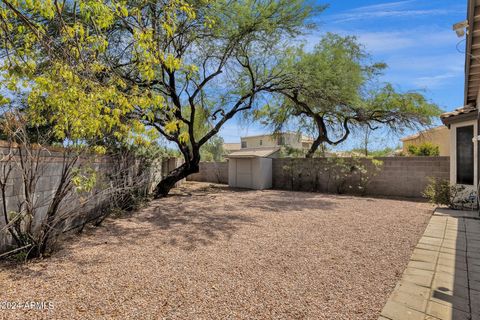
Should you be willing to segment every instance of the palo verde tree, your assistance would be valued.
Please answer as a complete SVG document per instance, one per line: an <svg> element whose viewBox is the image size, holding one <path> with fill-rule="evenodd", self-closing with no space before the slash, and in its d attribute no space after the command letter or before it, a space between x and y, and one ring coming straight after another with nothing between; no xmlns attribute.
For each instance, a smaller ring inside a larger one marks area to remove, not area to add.
<svg viewBox="0 0 480 320"><path fill-rule="evenodd" d="M283 81L283 74L274 68L273 60L264 58L281 42L301 31L305 20L313 9L302 0L247 0L237 1L215 0L175 0L163 1L113 0L107 1L85 0L58 0L40 1L2 0L0 11L2 41L7 58L2 71L8 75L3 83L11 89L16 89L21 82L32 89L29 98L32 119L37 123L52 122L61 137L67 131L85 137L84 141L101 136L111 130L118 139L129 141L139 140L159 134L177 145L185 160L184 164L169 174L157 187L157 196L166 195L176 182L199 170L200 148L216 134L226 122L238 113L254 107L260 95ZM202 135L194 135L199 113L205 115L212 128ZM49 117L37 116L47 109Z"/></svg>
<svg viewBox="0 0 480 320"><path fill-rule="evenodd" d="M256 116L269 125L273 126L275 131L279 131L288 123L294 122L302 131L313 133L315 139L306 156L311 158L320 145L326 144L334 146L346 141L353 130L367 127L370 130L385 128L397 131L431 124L433 118L441 112L436 105L428 102L424 96L417 92L399 93L389 84L378 87L378 77L386 66L380 63L370 64L368 55L354 37L344 37L328 33L311 52L306 52L301 48L291 49L284 54L283 69L288 79L280 86L270 91L277 97L276 103L265 106Z"/></svg>
<svg viewBox="0 0 480 320"><path fill-rule="evenodd" d="M7 231L19 250L27 250L27 256L43 256L62 229L63 223L72 217L70 208L65 208L65 200L73 190L84 191L93 187L95 174L89 170L84 156L104 152L105 139L115 137L118 141L131 143L144 141L152 134L138 118L126 117L137 108L150 108L163 105L162 99L143 90L128 90L128 85L119 75L111 73L105 55L109 44L105 35L115 26L117 18L130 14L122 2L80 1L13 1L0 1L0 93L0 105L0 132L9 145L3 146L1 154L0 185L3 206L1 210ZM37 184L47 157L51 152L52 142L60 147L55 152L61 159L59 180L50 197L39 200L36 196ZM6 191L10 185L13 172L21 177L22 193L18 198L17 208L6 207ZM192 14L191 7L180 2L172 2L164 13L164 29L172 28L171 17L179 13Z"/></svg>

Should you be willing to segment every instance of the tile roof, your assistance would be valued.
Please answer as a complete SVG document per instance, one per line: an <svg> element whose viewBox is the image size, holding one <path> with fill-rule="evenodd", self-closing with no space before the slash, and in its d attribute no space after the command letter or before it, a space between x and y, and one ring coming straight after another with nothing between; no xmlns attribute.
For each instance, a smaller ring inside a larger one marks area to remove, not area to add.
<svg viewBox="0 0 480 320"><path fill-rule="evenodd" d="M471 105L467 105L467 106L462 107L450 112L443 113L440 117L442 118L440 119L444 119L461 115L466 114L472 113L473 112L477 112L478 110L475 106Z"/></svg>

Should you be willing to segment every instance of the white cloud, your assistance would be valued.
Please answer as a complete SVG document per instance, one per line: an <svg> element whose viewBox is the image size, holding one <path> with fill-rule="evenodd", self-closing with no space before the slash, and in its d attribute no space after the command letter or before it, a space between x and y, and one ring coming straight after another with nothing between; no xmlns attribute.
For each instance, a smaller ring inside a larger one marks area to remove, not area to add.
<svg viewBox="0 0 480 320"><path fill-rule="evenodd" d="M380 4L371 5L359 7L355 9L351 9L354 10L364 11L379 10L385 10L402 8L411 3L417 2L417 0L403 0L405 1L400 1L384 3Z"/></svg>
<svg viewBox="0 0 480 320"><path fill-rule="evenodd" d="M429 91L442 88L455 82L461 81L464 73L464 54L455 51L455 47L459 40L450 29L445 30L438 27L423 26L414 29L400 30L388 32L380 32L357 30L352 31L342 30L332 30L336 33L343 35L351 34L356 35L360 43L364 45L367 52L371 53L374 61L383 61L387 63L389 68L385 72L384 80L401 86L405 89L424 89ZM305 39L307 50L320 41L323 34L311 35Z"/></svg>
<svg viewBox="0 0 480 320"><path fill-rule="evenodd" d="M454 48L458 41L458 39L453 31L430 27L419 27L414 29L391 31L381 31L345 30L339 29L331 31L343 35L353 35L357 37L360 43L364 45L367 52L374 54L397 53L402 50L415 48L418 47L419 53L423 52L427 49L443 47L450 47ZM324 33L310 34L303 39L306 44L307 49L311 48L320 41Z"/></svg>
<svg viewBox="0 0 480 320"><path fill-rule="evenodd" d="M377 18L389 18L394 17L399 18L414 17L423 16L440 15L444 15L451 14L451 11L447 10L437 9L427 9L425 10L398 10L380 11L364 12L362 11L350 12L334 16L334 21L338 23L345 22L349 22L357 20L364 20Z"/></svg>
<svg viewBox="0 0 480 320"><path fill-rule="evenodd" d="M452 8L447 9L429 8L419 8L418 0L407 0L405 1L400 1L359 7L348 10L343 13L336 14L331 16L332 20L337 23L348 22L360 20L387 18L402 18L411 17L447 15L452 14ZM415 4L415 6L411 6L411 4Z"/></svg>
<svg viewBox="0 0 480 320"><path fill-rule="evenodd" d="M456 78L460 75L459 74L454 72L449 72L445 73L436 75L421 77L417 78L413 80L413 84L418 87L424 89L422 88L429 89L435 89L443 86L448 84L452 79Z"/></svg>
<svg viewBox="0 0 480 320"><path fill-rule="evenodd" d="M413 69L422 72L431 72L441 70L446 70L450 72L463 73L464 71L464 56L459 53L455 54L445 53L447 54L440 54L416 55L413 51L411 55L399 55L391 57L388 61L391 67L396 69L399 71Z"/></svg>
<svg viewBox="0 0 480 320"><path fill-rule="evenodd" d="M378 54L390 52L394 52L399 50L409 48L415 46L416 42L414 38L410 37L408 33L404 32L361 32L356 35L360 43L364 45L367 51L373 54Z"/></svg>
<svg viewBox="0 0 480 320"><path fill-rule="evenodd" d="M463 56L459 55L445 54L444 55L438 54L439 55L425 56L395 57L386 62L391 66L387 71L385 78L386 81L400 84L409 89L415 88L430 91L450 87L463 83L464 73L464 69Z"/></svg>

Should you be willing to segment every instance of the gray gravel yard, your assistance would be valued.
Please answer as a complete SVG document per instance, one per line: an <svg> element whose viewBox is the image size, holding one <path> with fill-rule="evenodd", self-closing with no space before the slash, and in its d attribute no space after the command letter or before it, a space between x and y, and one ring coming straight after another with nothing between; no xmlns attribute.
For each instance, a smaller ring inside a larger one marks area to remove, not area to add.
<svg viewBox="0 0 480 320"><path fill-rule="evenodd" d="M376 319L408 262L409 258L431 215L432 205L419 202L281 191L241 191L199 183L188 183L169 198L154 201L146 208L125 217L107 220L100 228L90 228L80 235L71 236L52 257L20 266L1 265L0 270L1 301L48 301L54 303L51 311L24 310L0 310L0 317L4 319L29 319L46 317L53 319Z"/></svg>

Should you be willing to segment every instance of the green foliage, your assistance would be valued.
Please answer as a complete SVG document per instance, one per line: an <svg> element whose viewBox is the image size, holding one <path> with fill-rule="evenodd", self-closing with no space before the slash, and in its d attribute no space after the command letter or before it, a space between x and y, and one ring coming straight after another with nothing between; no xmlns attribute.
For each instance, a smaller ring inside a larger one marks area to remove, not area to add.
<svg viewBox="0 0 480 320"><path fill-rule="evenodd" d="M432 203L438 205L442 205L452 207L452 187L450 184L449 180L430 178L429 182L422 195Z"/></svg>
<svg viewBox="0 0 480 320"><path fill-rule="evenodd" d="M51 125L56 139L63 140L80 145L86 142L100 138L107 133L114 133L118 139L136 139L138 143L146 137L153 138L155 133L152 129L144 126L140 117L124 117L135 109L153 112L164 109L165 103L163 96L150 90L131 85L117 72L113 72L112 60L108 59L108 51L114 44L109 36L114 25L137 16L145 5L135 1L66 1L62 2L32 0L28 1L3 1L0 7L0 14L3 26L0 32L2 39L1 50L8 58L2 59L0 67L2 74L1 87L13 94L24 94L26 103L28 107L25 111L31 124L35 126ZM153 36L150 28L132 25L132 35L139 41L134 41L132 48L136 54L137 65L144 77L152 72L152 64L163 63L172 70L180 67L180 62L174 59L168 54L159 50L149 51ZM165 32L175 28L177 14L184 14L192 19L196 15L191 5L181 0L175 0L163 7L163 13L159 22ZM10 98L2 97L4 103L9 102Z"/></svg>
<svg viewBox="0 0 480 320"><path fill-rule="evenodd" d="M369 150L368 153L368 157L389 157L395 154L396 149L390 147L386 147L386 148L378 150ZM357 148L350 150L354 153L361 154L365 153L365 150L360 148Z"/></svg>
<svg viewBox="0 0 480 320"><path fill-rule="evenodd" d="M26 250L24 250L12 255L10 258L12 260L19 263L25 262L28 258L28 255Z"/></svg>
<svg viewBox="0 0 480 320"><path fill-rule="evenodd" d="M434 157L440 155L439 146L428 142L425 142L418 146L414 145L409 145L407 149L409 154L413 156L430 156Z"/></svg>
<svg viewBox="0 0 480 320"><path fill-rule="evenodd" d="M280 158L300 158L305 156L306 151L302 149L299 149L288 146L285 146L281 148L280 153Z"/></svg>
<svg viewBox="0 0 480 320"><path fill-rule="evenodd" d="M202 160L205 161L209 162L213 161L217 162L225 160L223 158L225 151L223 147L224 142L223 138L222 138L218 136L215 136L211 138L209 142L202 146L200 150Z"/></svg>
<svg viewBox="0 0 480 320"><path fill-rule="evenodd" d="M392 84L387 84L379 89L375 89L369 92L369 96L365 100L366 106L365 108L367 112L373 113L373 112L388 115L378 118L373 117L378 124L378 120L386 119L387 127L398 130L402 132L408 129L416 129L420 126L430 126L438 117L443 111L436 104L431 102L420 92L411 91L407 92L397 92Z"/></svg>
<svg viewBox="0 0 480 320"><path fill-rule="evenodd" d="M181 154L177 149L167 148L169 147L159 147L156 159L163 158L172 158L176 157L177 158L181 158L182 155ZM155 159L152 157L150 157L150 159Z"/></svg>
<svg viewBox="0 0 480 320"><path fill-rule="evenodd" d="M2 21L0 49L4 58L0 63L2 90L25 94L28 105L28 117L34 125L52 125L57 138L70 144L85 145L93 144L99 148L107 146L96 142L104 140L105 136L112 136L124 143L139 144L154 141L159 135L176 144L185 159L185 164L176 177L170 177L163 190L168 190L173 181L198 170L200 148L216 135L224 124L238 113L255 108L259 95L268 93L273 84L281 81L282 76L275 64L275 54L284 47L284 43L306 28L305 20L316 10L305 0L258 0L232 1L217 0L187 1L183 0L153 1L120 0L104 1L89 0L57 1L31 0L27 1L10 0L0 2L0 15ZM1 103L9 100L6 96L0 98Z"/></svg>
<svg viewBox="0 0 480 320"><path fill-rule="evenodd" d="M440 206L446 206L452 209L461 210L471 210L477 207L477 193L473 191L468 191L466 187L462 185L451 185L448 179L430 178L429 182L422 195L433 204Z"/></svg>
<svg viewBox="0 0 480 320"><path fill-rule="evenodd" d="M332 182L334 182L335 190L337 194L350 193L355 193L366 194L369 182L382 170L383 164L381 160L356 157L344 158L333 157L326 160L328 164L324 169L328 175L328 185Z"/></svg>
<svg viewBox="0 0 480 320"><path fill-rule="evenodd" d="M95 170L89 167L83 167L81 168L77 167L72 170L72 175L71 179L72 183L75 187L78 193L82 193L91 192L95 186L97 179Z"/></svg>
<svg viewBox="0 0 480 320"><path fill-rule="evenodd" d="M171 158L175 157L180 158L182 157L181 153L176 149L169 148L161 145L159 141L155 141L148 144L132 144L130 143L113 146L108 146L109 154L117 158L119 154L132 156L137 159L142 160L143 165L149 166L156 160L166 158Z"/></svg>
<svg viewBox="0 0 480 320"><path fill-rule="evenodd" d="M393 155L395 151L395 149L387 147L388 148L380 149L382 150L377 150L369 151L369 156L374 157L388 157Z"/></svg>
<svg viewBox="0 0 480 320"><path fill-rule="evenodd" d="M383 127L396 131L401 131L421 125L428 125L441 111L435 104L431 103L421 94L417 92L399 93L389 84L378 86L379 77L387 65L380 63L371 63L369 56L355 37L344 37L329 33L320 42L312 52L306 52L301 48L287 49L281 64L287 75L285 81L271 91L282 94L275 103L266 105L262 110L256 113L256 118L273 127L275 131L280 131L285 125L294 121L301 131L316 133L317 141L307 155L311 157L320 143L338 145L347 139L353 130L367 127L370 131Z"/></svg>

